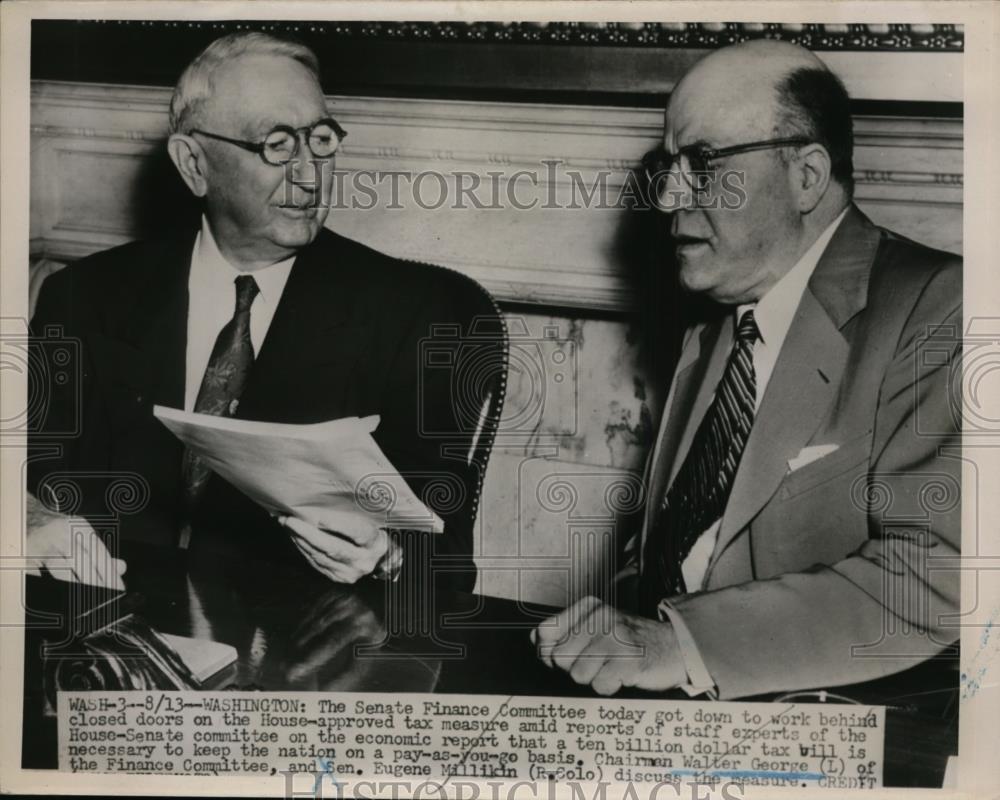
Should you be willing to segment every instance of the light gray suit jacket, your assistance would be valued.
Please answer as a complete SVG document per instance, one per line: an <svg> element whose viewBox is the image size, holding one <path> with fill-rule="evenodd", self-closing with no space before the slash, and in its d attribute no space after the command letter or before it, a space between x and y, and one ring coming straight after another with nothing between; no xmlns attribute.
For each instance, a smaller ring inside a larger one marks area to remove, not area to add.
<svg viewBox="0 0 1000 800"><path fill-rule="evenodd" d="M960 445L958 410L962 269L959 257L925 247L877 227L852 205L823 254L801 300L762 401L737 472L702 589L674 599L723 698L860 682L903 670L931 656L958 638L960 525ZM647 472L648 498L660 498L681 463L720 377L733 340L732 314L691 329L677 370L669 415L662 423ZM838 445L831 453L793 471L789 465L805 446ZM638 554L658 503L648 502Z"/></svg>

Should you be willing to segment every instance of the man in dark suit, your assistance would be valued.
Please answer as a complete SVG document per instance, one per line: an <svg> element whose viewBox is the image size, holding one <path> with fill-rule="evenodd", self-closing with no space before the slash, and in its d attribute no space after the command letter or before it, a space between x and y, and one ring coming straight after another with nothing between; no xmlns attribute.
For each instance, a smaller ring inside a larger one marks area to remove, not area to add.
<svg viewBox="0 0 1000 800"><path fill-rule="evenodd" d="M492 300L476 283L452 271L393 259L323 229L330 204L333 158L345 133L327 112L314 53L298 44L255 33L230 35L210 45L184 72L171 99L169 154L185 184L204 205L200 229L159 242L136 242L85 259L46 279L32 323L37 348L51 332L77 340L81 385L45 385L48 409L33 432L28 486L38 524L55 541L67 514L96 520L117 513L120 535L215 554L221 569L234 556L303 561L332 580L347 582L427 570L433 557L441 579L466 590L473 586L472 529L480 480L476 449L489 445L468 408L485 408L497 386L457 384L454 370L423 370L421 343L443 325L458 339L484 320L493 323L491 346L472 355L490 359L477 374L486 378L503 370L502 325ZM275 519L195 459L151 413L154 404L251 420L303 424L351 416L381 415L375 439L399 472L429 502L446 524L443 535L391 534L372 523L357 523L332 532L298 518ZM114 583L122 568L95 544L96 580ZM112 485L121 479L133 486L133 501L114 509ZM55 504L66 478L78 487Z"/></svg>
<svg viewBox="0 0 1000 800"><path fill-rule="evenodd" d="M647 163L653 184L670 187L671 225L681 286L714 302L716 314L688 329L648 471L645 521L618 589L618 608L589 596L538 627L533 634L542 660L606 695L627 686L730 698L863 682L889 675L933 657L959 637L953 620L959 610L960 496L959 425L949 402L961 335L961 260L874 226L853 204L851 117L845 88L813 54L788 43L757 41L715 51L700 62L678 83L668 103L663 150ZM743 190L739 207L715 201L726 185Z"/></svg>

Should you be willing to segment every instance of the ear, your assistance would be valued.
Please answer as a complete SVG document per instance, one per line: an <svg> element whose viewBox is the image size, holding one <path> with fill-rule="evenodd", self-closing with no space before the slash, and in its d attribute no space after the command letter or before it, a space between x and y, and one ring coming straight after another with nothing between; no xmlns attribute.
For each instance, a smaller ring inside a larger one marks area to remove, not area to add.
<svg viewBox="0 0 1000 800"><path fill-rule="evenodd" d="M185 183L195 196L202 197L206 195L208 188L205 153L198 142L193 137L182 134L174 134L169 137L167 144L168 153L171 159Z"/></svg>
<svg viewBox="0 0 1000 800"><path fill-rule="evenodd" d="M797 200L799 213L806 214L812 212L825 195L831 179L831 160L828 152L821 144L813 143L800 148L791 166L790 177L793 184L792 188Z"/></svg>

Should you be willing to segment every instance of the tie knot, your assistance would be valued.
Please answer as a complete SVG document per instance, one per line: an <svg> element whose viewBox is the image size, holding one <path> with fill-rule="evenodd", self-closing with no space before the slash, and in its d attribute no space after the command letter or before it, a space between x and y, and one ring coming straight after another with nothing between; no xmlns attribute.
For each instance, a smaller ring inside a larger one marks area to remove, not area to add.
<svg viewBox="0 0 1000 800"><path fill-rule="evenodd" d="M245 312L249 310L255 298L259 291L259 289L253 277L249 275L241 275L235 279L236 291L236 313Z"/></svg>
<svg viewBox="0 0 1000 800"><path fill-rule="evenodd" d="M759 330L754 317L754 311L751 309L745 312L740 318L737 326L736 337L737 341L747 342L751 344L755 343L760 336Z"/></svg>

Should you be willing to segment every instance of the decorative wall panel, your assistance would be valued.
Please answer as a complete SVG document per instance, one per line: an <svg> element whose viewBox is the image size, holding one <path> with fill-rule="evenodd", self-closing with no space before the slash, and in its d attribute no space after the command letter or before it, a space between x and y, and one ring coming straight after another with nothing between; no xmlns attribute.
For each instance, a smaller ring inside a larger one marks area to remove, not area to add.
<svg viewBox="0 0 1000 800"><path fill-rule="evenodd" d="M330 96L331 111L350 132L338 158L340 198L328 220L329 227L398 256L449 265L479 280L501 300L606 310L625 310L632 303L636 271L646 268L655 239L650 235L653 210L629 208L639 158L659 140L662 112L649 109ZM32 257L66 261L149 232L181 212L165 200L184 204L184 193L163 154L168 89L35 81L32 96ZM961 252L962 122L954 119L861 117L856 120L857 202L876 220L928 244Z"/></svg>

